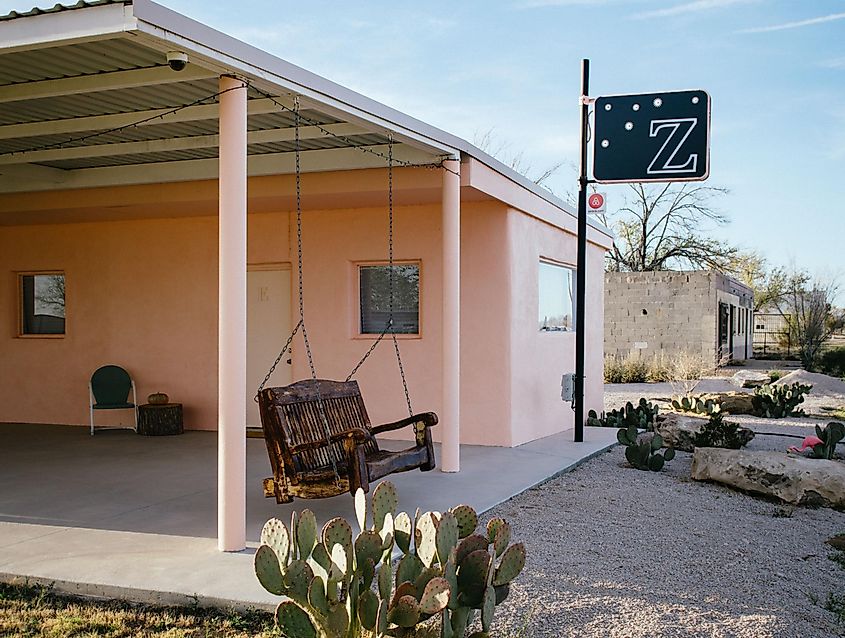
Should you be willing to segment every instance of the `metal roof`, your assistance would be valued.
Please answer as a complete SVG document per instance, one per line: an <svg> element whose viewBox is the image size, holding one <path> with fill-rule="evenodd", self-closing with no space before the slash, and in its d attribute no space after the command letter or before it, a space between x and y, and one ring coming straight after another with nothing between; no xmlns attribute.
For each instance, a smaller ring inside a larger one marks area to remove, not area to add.
<svg viewBox="0 0 845 638"><path fill-rule="evenodd" d="M0 168L14 164L64 171L86 177L80 183L93 185L113 174L117 180L126 174L108 172L170 161L195 178L202 178L210 166L191 162L216 157L218 76L226 72L249 81L248 154L283 158L292 151L292 96L300 99L303 134L302 147L305 170L318 170L331 151L362 147L370 151L349 155L344 164L350 168L384 166L384 151L390 135L396 140L394 155L399 163L422 165L461 155L475 158L562 212L575 216L568 204L465 141L199 23L148 0L84 0L77 3L0 16ZM170 71L165 56L170 49L188 52L190 63L183 72ZM17 173L13 184L4 183L0 169L0 192L27 188ZM600 233L608 235L606 228L589 220ZM99 169L95 180L87 169Z"/></svg>

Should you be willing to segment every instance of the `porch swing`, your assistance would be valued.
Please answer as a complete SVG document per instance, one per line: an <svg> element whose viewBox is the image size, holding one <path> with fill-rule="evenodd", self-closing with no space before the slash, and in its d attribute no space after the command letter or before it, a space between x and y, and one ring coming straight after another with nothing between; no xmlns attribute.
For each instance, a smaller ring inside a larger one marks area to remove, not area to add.
<svg viewBox="0 0 845 638"><path fill-rule="evenodd" d="M359 487L368 492L370 483L390 474L417 469L428 472L436 467L431 429L439 420L433 411L414 415L398 342L394 331L393 180L393 137L388 138L388 219L389 315L383 330L344 381L318 379L307 331L304 313L299 98L294 101L296 210L298 265L298 298L299 320L256 393L262 429L274 476L263 480L265 497L275 497L278 503L290 503L295 498L311 499L332 497L347 492L354 495ZM393 423L372 426L357 382L353 377L389 331L391 336L408 409L409 416ZM264 387L300 330L302 335L312 377L283 387ZM407 427L413 427L415 442L412 447L396 452L380 449L375 434L399 430Z"/></svg>

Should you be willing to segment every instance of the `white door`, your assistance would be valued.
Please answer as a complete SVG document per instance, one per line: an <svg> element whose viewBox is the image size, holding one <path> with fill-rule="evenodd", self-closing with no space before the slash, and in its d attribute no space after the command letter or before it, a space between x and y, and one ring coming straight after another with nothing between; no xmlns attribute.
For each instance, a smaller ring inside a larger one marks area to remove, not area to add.
<svg viewBox="0 0 845 638"><path fill-rule="evenodd" d="M290 304L291 294L291 273L289 269L277 269L275 270L250 270L247 274L247 379L246 422L248 426L260 426L260 418L257 404L253 399L259 386L288 338L291 328ZM269 381L267 387L288 385L291 381L290 353L285 353Z"/></svg>

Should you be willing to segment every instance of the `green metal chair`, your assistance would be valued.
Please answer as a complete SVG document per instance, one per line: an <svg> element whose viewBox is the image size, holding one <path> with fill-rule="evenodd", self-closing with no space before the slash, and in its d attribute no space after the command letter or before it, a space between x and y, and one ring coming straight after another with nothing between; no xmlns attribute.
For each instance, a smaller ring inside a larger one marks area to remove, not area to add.
<svg viewBox="0 0 845 638"><path fill-rule="evenodd" d="M90 432L93 437L95 431L94 414L96 410L132 409L134 413L134 427L125 429L132 429L137 432L138 418L136 389L134 381L125 369L115 365L107 365L95 370L89 382ZM129 393L131 389L133 401L129 402Z"/></svg>

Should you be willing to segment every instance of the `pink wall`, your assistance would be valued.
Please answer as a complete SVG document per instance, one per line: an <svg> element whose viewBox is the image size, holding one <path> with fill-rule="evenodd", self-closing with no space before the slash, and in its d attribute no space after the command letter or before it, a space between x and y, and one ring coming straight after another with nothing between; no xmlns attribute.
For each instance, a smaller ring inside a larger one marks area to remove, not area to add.
<svg viewBox="0 0 845 638"><path fill-rule="evenodd" d="M98 366L111 363L125 367L135 379L140 400L159 389L185 405L185 422L190 427L213 427L216 421L216 339L217 325L216 218L200 218L0 227L0 306L3 316L0 346L4 382L0 383L0 422L86 424L88 420L87 380ZM18 305L16 271L58 269L66 271L67 335L60 339L16 339ZM121 412L98 413L98 423L120 423Z"/></svg>
<svg viewBox="0 0 845 638"><path fill-rule="evenodd" d="M141 402L153 391L164 391L185 405L185 427L215 430L217 417L217 218L213 215L215 190L205 183L170 185L160 190L136 187L17 197L10 204L55 221L66 202L72 202L75 219L130 211L141 219L0 227L0 302L6 327L0 334L3 381L0 385L0 422L88 423L86 383L93 369L108 362L123 365L135 377ZM575 259L575 236L465 188L462 209L462 365L461 442L511 446L572 426L572 411L559 399L560 374L573 369L574 335L540 333L537 329L537 270L540 256L571 264ZM386 260L386 208L373 194L382 176L366 170L359 175L308 176L308 206L344 200L353 208L306 210L303 220L306 316L319 376L343 379L373 341L357 336L357 262ZM400 343L415 411L440 410L441 248L440 206L429 171L399 173L395 225L395 259L421 261L421 337L402 337ZM298 320L296 301L295 216L289 212L288 180L251 179L247 256L250 264L293 263L292 325ZM64 339L16 339L16 271L62 269L67 276L68 332ZM402 419L407 410L391 342L386 339L357 375L373 423ZM601 407L602 334L599 329L588 334L587 384L588 407ZM591 244L588 310L602 326L602 249ZM294 342L293 379L310 377L301 340ZM340 182L351 191L360 183L361 193L345 198L335 196ZM163 218L187 210L193 217ZM113 210L118 203L133 207Z"/></svg>
<svg viewBox="0 0 845 638"><path fill-rule="evenodd" d="M510 323L511 399L510 421L511 445L517 445L574 427L574 413L569 404L560 399L562 373L574 372L575 332L542 332L538 330L539 278L539 263L541 259L551 260L566 266L574 266L577 256L577 237L511 209L507 214L508 238L512 257L510 278L512 318ZM603 251L588 243L587 331L586 407L601 409L603 390L602 382L603 338Z"/></svg>

